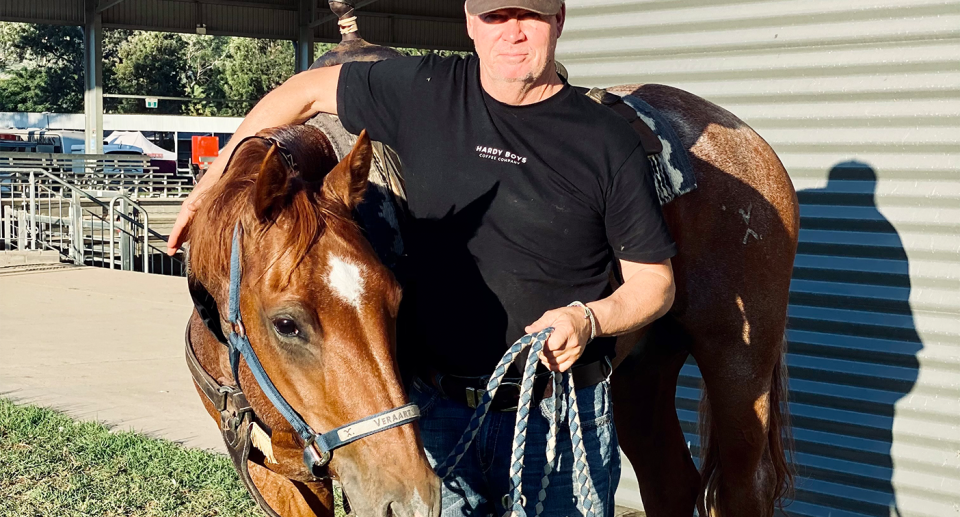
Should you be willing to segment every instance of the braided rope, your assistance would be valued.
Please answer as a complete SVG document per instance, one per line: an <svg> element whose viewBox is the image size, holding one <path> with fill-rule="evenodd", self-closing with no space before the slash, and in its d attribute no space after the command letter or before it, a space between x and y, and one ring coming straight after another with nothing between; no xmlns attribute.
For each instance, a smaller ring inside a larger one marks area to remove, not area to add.
<svg viewBox="0 0 960 517"><path fill-rule="evenodd" d="M561 376L556 372L551 372L551 389L554 396L554 409L548 429L546 456L543 475L541 481L541 489L538 494L538 501L535 509L536 511L535 515L540 516L544 510L544 505L547 495L547 489L549 485L549 476L553 469L554 462L556 461L556 448L557 432L559 427L561 408L558 394L561 388L560 381Z"/></svg>
<svg viewBox="0 0 960 517"><path fill-rule="evenodd" d="M594 491L592 486L585 446L583 439L576 393L572 375L568 375L568 387L567 391L568 401L568 419L574 456L575 489L578 483L580 488L578 500L584 509L584 515L590 516L599 510L599 505L595 503L593 496Z"/></svg>
<svg viewBox="0 0 960 517"><path fill-rule="evenodd" d="M532 405L534 381L539 356L548 334L540 332L531 344L523 372L520 396L514 433L512 462L510 467L509 478L512 489L512 515L521 516L525 515L523 508L525 502L522 492L522 475L525 451L527 426Z"/></svg>
<svg viewBox="0 0 960 517"><path fill-rule="evenodd" d="M504 507L510 506L504 517L527 517L524 508L526 501L522 493L522 473L524 464L527 426L533 402L533 392L536 370L539 357L547 339L554 329L550 327L535 334L525 335L508 349L488 381L486 391L476 409L467 428L454 448L436 472L443 479L449 477L462 458L472 445L487 414L492 401L510 365L525 348L530 348L524 368L513 443L514 447L509 475L512 496L504 498ZM586 517L594 517L600 507L595 498L581 429L573 376L568 372L563 373L551 372L552 389L551 400L554 405L554 414L548 427L546 459L535 515L539 517L543 513L549 484L549 476L557 462L556 444L561 415L561 404L563 397L567 398L567 415L574 455L575 484L579 484L579 491L575 490L579 508ZM566 382L560 383L564 377Z"/></svg>
<svg viewBox="0 0 960 517"><path fill-rule="evenodd" d="M512 345L504 355L487 384L486 390L472 417L467 429L461 437L458 443L442 465L437 468L438 475L442 478L446 478L455 468L474 441L487 414L491 403L510 365L519 354L536 339L543 343L553 329L549 328L535 335L529 334L524 336Z"/></svg>

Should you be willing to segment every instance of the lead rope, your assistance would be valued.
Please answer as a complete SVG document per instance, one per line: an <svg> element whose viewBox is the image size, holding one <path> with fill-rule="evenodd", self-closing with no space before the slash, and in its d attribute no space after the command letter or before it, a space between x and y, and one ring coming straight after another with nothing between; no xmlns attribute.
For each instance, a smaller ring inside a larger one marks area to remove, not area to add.
<svg viewBox="0 0 960 517"><path fill-rule="evenodd" d="M530 348L524 369L513 444L514 448L510 472L511 496L510 501L504 501L504 507L511 506L503 517L527 517L523 507L526 501L522 494L522 474L524 463L527 426L533 399L533 392L537 363L545 342L553 330L552 326L535 334L525 335L511 346L504 355L487 384L486 390L466 430L451 453L437 470L439 476L444 479L449 476L472 444L488 412L492 401L510 365L525 348ZM549 476L556 462L556 442L560 419L561 397L565 396L567 400L567 416L574 456L575 484L579 484L580 490L576 494L579 508L586 517L594 517L599 506L595 500L582 434L575 388L571 373L551 372L551 401L555 408L548 430L546 460L535 512L536 517L542 514L549 484Z"/></svg>

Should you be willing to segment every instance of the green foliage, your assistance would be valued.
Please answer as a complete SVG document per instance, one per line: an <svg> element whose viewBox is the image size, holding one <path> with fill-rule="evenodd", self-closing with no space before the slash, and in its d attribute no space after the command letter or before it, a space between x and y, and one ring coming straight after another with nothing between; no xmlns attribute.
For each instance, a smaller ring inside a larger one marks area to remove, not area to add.
<svg viewBox="0 0 960 517"><path fill-rule="evenodd" d="M445 50L420 49L398 47L395 49L402 54L408 56L423 56L431 54L436 54L442 57L447 57L456 55L464 57L473 53L472 52Z"/></svg>
<svg viewBox="0 0 960 517"><path fill-rule="evenodd" d="M294 74L295 47L288 41L106 29L103 36L103 81L105 93L196 98L189 102L161 100L157 109L147 109L142 99L104 99L105 112L244 116L260 98ZM0 111L69 112L83 112L83 35L81 27L41 25L0 22ZM403 48L399 51L406 55L424 55L433 51L442 56L466 53ZM319 56L337 45L330 43L315 43L315 55Z"/></svg>
<svg viewBox="0 0 960 517"><path fill-rule="evenodd" d="M0 507L0 516L51 515L71 516L92 515L115 516L229 516L252 515L257 512L255 505L240 482L229 458L204 451L187 449L169 441L152 439L136 433L112 431L97 423L77 422L54 411L31 406L18 406L0 398Z"/></svg>
<svg viewBox="0 0 960 517"><path fill-rule="evenodd" d="M116 51L117 59L113 73L117 93L125 94L165 96L179 97L184 95L184 77L187 66L184 51L188 45L180 34L138 31L131 36L121 41ZM162 101L157 109L147 109L141 99L125 99L116 109L121 113L149 112L154 113L180 113L180 105Z"/></svg>
<svg viewBox="0 0 960 517"><path fill-rule="evenodd" d="M227 47L230 39L223 37L192 35L183 35L186 45L185 54L186 67L184 71L184 84L186 97L202 99L225 99L226 95L222 82L222 71L228 58ZM191 102L185 108L185 113L192 115L215 115L219 114L221 103L199 102Z"/></svg>
<svg viewBox="0 0 960 517"><path fill-rule="evenodd" d="M243 38L232 38L227 47L228 58L224 63L222 70L222 84L227 99L257 101L271 90L293 75L295 59L294 48L290 42L285 41L263 40ZM254 102L241 104L232 104L221 109L227 114L243 115L252 108Z"/></svg>
<svg viewBox="0 0 960 517"><path fill-rule="evenodd" d="M3 42L0 46L6 78L0 82L0 111L27 111L80 112L83 107L82 31L79 27L63 26L18 24L5 24L4 30L0 32Z"/></svg>
<svg viewBox="0 0 960 517"><path fill-rule="evenodd" d="M21 24L15 23L0 23L0 77L6 75L10 66L17 62L17 57L14 51L12 43L16 36L16 32Z"/></svg>

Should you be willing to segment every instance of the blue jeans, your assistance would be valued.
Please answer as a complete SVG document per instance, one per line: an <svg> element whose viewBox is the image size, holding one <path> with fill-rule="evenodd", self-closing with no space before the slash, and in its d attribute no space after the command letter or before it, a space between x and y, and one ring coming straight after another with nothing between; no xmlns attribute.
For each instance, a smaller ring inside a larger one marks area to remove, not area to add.
<svg viewBox="0 0 960 517"><path fill-rule="evenodd" d="M504 496L510 496L509 472L516 412L489 412L473 444L447 479L443 480L441 517L480 516L500 516L505 513ZM600 505L597 516L614 517L614 492L619 482L621 464L612 411L609 379L595 385L577 390L583 438L591 477ZM433 468L444 461L455 446L468 425L474 410L463 404L443 397L438 391L415 377L408 391L412 402L418 404L421 414L419 425L426 452ZM525 509L530 516L534 514L545 464L546 439L549 421L545 415L553 415L551 400L544 400L529 416L523 476L523 494L526 499ZM583 514L577 509L574 485L579 493L580 485L574 481L572 462L573 455L568 426L564 422L558 430L557 449L559 468L551 473L543 515L551 517L569 517ZM561 421L566 422L566 414L561 412Z"/></svg>

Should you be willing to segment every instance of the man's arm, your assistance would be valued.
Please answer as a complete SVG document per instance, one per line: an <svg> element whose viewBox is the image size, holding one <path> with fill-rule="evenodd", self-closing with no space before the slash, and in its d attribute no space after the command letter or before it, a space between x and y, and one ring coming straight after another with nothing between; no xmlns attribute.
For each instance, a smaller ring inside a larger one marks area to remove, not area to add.
<svg viewBox="0 0 960 517"><path fill-rule="evenodd" d="M619 260L625 282L608 297L585 304L593 311L597 325L596 337L621 335L645 327L668 312L674 301L675 286L671 260L667 259L660 263L648 264ZM556 371L567 371L582 354L591 334L591 324L581 307L564 307L548 311L535 322L525 328L525 332L535 332L551 326L555 329L546 343L541 361L550 369Z"/></svg>
<svg viewBox="0 0 960 517"><path fill-rule="evenodd" d="M199 201L207 190L219 179L228 160L237 144L245 138L254 135L263 129L291 123L303 123L321 112L337 114L337 90L341 65L336 65L302 72L293 76L261 99L245 118L232 137L195 187L183 204L180 212L169 237L167 253L172 256L184 242L187 228L199 205Z"/></svg>

